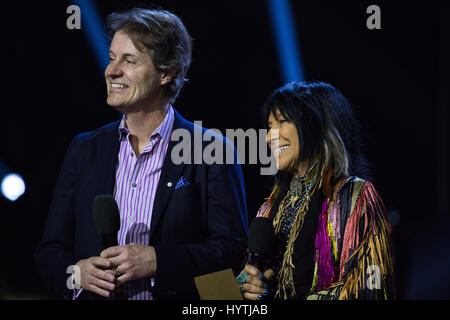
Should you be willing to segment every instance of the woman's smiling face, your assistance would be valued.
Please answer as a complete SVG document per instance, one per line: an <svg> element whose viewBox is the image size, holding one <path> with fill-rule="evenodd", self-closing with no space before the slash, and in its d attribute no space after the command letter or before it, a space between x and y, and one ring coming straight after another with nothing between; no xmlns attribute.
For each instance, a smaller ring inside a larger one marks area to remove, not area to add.
<svg viewBox="0 0 450 320"><path fill-rule="evenodd" d="M300 153L300 146L297 128L294 123L284 118L280 111L277 108L275 116L271 111L268 120L268 127L269 129L266 140L276 160L277 170L287 171L294 175L297 174L298 169L298 161Z"/></svg>

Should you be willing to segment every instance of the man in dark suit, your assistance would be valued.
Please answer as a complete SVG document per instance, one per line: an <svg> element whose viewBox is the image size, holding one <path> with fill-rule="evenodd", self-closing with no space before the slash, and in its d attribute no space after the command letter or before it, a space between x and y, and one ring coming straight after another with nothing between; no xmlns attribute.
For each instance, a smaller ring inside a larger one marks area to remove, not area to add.
<svg viewBox="0 0 450 320"><path fill-rule="evenodd" d="M177 154L172 152L177 142L170 138L175 130L183 130L191 137L198 128L179 115L172 105L184 83L191 58L191 39L180 19L168 11L160 10L134 9L127 12L109 15L109 26L112 39L110 50L110 63L105 72L108 94L107 103L124 114L122 120L109 124L94 131L78 135L70 144L57 182L42 240L36 251L35 259L39 273L46 284L65 297L94 299L98 298L143 299L197 299L198 295L194 283L195 276L230 268L237 274L245 254L247 231L247 216L242 173L236 157L233 164L213 164L173 161ZM94 198L101 194L113 194L119 208L121 224L118 234L118 246L104 249L94 226L92 207ZM184 150L193 155L204 150L205 145L202 141L201 149L189 144ZM225 138L214 134L226 150L235 150ZM74 270L73 278L68 280L67 269ZM69 290L71 284L81 289Z"/></svg>

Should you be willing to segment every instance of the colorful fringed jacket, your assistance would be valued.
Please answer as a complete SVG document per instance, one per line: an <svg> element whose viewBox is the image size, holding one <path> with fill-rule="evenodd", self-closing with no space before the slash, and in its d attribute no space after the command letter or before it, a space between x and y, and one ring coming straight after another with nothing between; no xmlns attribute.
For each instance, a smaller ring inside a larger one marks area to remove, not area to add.
<svg viewBox="0 0 450 320"><path fill-rule="evenodd" d="M393 299L393 260L390 236L391 230L382 201L372 183L355 177L349 177L335 183L333 189L328 191L328 197L323 196L323 192L316 192L321 194L320 203L314 209L318 212L314 215L316 232L311 234L311 265L311 279L307 285L312 285L304 297L309 300L340 299ZM300 202L297 206L297 215L292 219L280 265L277 277L278 282L276 298L281 299L289 299L295 296L296 290L294 282L294 275L296 271L296 261L292 258L298 247L294 245L297 238L303 232L302 228L304 216L310 214L309 199L301 203L298 196L288 194L278 207L277 212L271 212L276 193L276 187L269 198L260 208L257 215L273 219L275 233L282 232L281 221L288 207ZM312 184L307 181L306 186L314 186L308 195L312 195L316 189L322 191L322 186L314 182Z"/></svg>

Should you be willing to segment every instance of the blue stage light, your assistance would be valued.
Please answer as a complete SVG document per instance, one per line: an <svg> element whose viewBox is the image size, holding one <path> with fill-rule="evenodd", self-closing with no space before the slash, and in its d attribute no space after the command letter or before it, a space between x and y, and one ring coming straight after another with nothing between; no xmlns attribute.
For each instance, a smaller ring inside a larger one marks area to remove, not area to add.
<svg viewBox="0 0 450 320"><path fill-rule="evenodd" d="M108 52L109 48L109 42L106 35L106 30L104 29L102 20L94 4L89 0L74 0L73 3L80 7L81 15L81 28L85 33L90 43L95 56L100 67L103 72L109 63L109 56Z"/></svg>
<svg viewBox="0 0 450 320"><path fill-rule="evenodd" d="M283 82L299 81L304 80L303 70L296 29L290 6L289 0L267 0L267 6L268 12L274 33L278 56L282 73Z"/></svg>

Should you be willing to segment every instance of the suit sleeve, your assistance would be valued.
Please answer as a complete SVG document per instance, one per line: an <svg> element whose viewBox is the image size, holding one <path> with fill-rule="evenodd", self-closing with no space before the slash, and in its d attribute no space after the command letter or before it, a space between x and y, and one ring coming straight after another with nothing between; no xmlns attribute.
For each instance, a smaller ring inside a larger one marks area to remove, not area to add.
<svg viewBox="0 0 450 320"><path fill-rule="evenodd" d="M185 296L189 297L193 295L198 297L193 280L195 276L210 273L231 267L236 275L239 271L245 255L247 235L247 214L244 185L241 168L236 159L234 164L220 164L206 165L206 181L207 199L206 204L207 235L204 242L179 245L155 245L157 261L156 287L161 293L175 294L180 297Z"/></svg>
<svg viewBox="0 0 450 320"><path fill-rule="evenodd" d="M71 143L66 153L60 173L58 177L41 241L38 246L35 252L35 263L38 273L45 284L50 287L63 297L71 298L73 291L68 288L66 283L71 275L67 271L68 267L75 264L79 260L74 254L74 200L75 178L75 159L77 152L77 139L75 138Z"/></svg>

